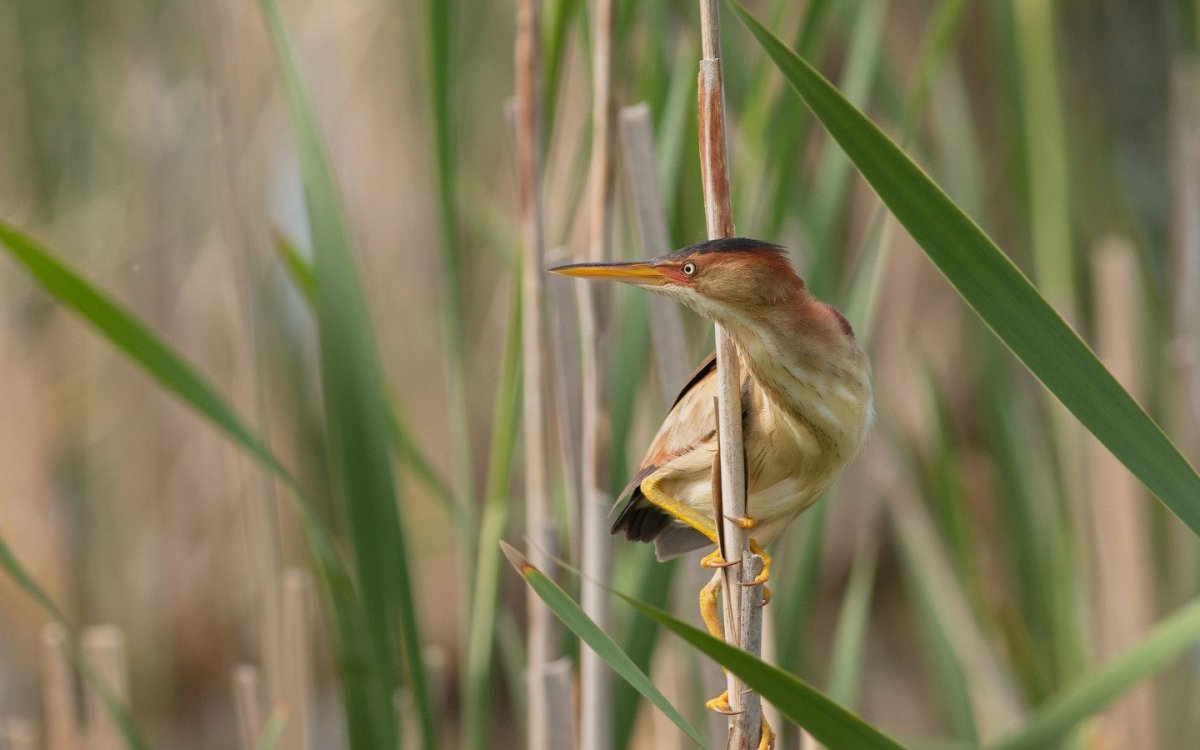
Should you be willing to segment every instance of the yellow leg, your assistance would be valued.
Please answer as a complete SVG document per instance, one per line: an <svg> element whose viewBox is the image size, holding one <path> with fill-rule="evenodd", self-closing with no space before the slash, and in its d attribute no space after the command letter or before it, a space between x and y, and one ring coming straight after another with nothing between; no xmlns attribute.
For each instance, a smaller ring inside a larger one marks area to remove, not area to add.
<svg viewBox="0 0 1200 750"><path fill-rule="evenodd" d="M719 572L713 576L712 580L701 589L699 597L699 607L702 618L711 635L717 639L724 640L724 634L723 619L718 604L718 599L721 581L721 576Z"/></svg>
<svg viewBox="0 0 1200 750"><path fill-rule="evenodd" d="M749 541L749 547L751 552L762 557L764 564L763 569L755 579L750 582L743 585L752 586L765 584L769 580L770 570L772 562L771 558L759 544L752 538ZM768 594L764 591L764 599L769 598Z"/></svg>
<svg viewBox="0 0 1200 750"><path fill-rule="evenodd" d="M761 719L761 738L757 750L769 750L774 746L775 736L764 715Z"/></svg>
<svg viewBox="0 0 1200 750"><path fill-rule="evenodd" d="M716 543L717 537L715 525L710 515L704 514L674 499L662 489L660 477L652 475L640 485L642 492L649 501L677 519L700 532L712 541Z"/></svg>
<svg viewBox="0 0 1200 750"><path fill-rule="evenodd" d="M706 702L706 708L722 714L734 714L731 708L728 699L728 691L725 691L719 696Z"/></svg>
<svg viewBox="0 0 1200 750"><path fill-rule="evenodd" d="M700 564L700 568L722 568L731 567L737 563L725 561L722 556L718 548L701 559Z"/></svg>

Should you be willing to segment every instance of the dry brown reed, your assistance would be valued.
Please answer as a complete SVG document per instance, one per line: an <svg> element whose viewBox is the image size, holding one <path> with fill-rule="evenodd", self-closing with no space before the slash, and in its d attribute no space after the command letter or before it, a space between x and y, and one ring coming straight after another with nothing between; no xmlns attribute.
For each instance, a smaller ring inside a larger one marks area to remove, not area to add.
<svg viewBox="0 0 1200 750"><path fill-rule="evenodd" d="M582 281L577 283L583 351L582 364L583 441L580 471L582 488L580 500L581 549L580 554L582 572L581 603L585 612L603 630L610 625L609 593L598 582L610 580L613 542L609 530L608 456L609 452L607 386L605 381L607 329L605 303L609 295L601 286ZM593 11L592 72L592 138L589 180L587 261L603 261L609 257L611 200L611 129L612 119L611 64L613 25L613 0L596 0ZM606 750L611 745L612 723L611 670L596 653L584 647L580 656L581 706L580 747L584 750Z"/></svg>
<svg viewBox="0 0 1200 750"><path fill-rule="evenodd" d="M761 586L753 593L743 592L743 584L751 582L755 575L747 575L753 567L745 563L748 550L748 532L731 520L747 516L744 453L741 429L740 371L736 348L718 324L715 331L717 359L718 422L721 502L716 508L722 557L730 561L743 561L740 565L723 569L721 578L726 640L744 648L749 644L761 647L761 616L753 620L743 620L743 597L761 600ZM730 202L723 79L720 44L719 8L716 0L700 0L702 57L698 79L698 135L708 238L713 239L733 236L734 230ZM760 732L761 702L756 694L747 690L731 672L728 676L728 698L732 716L727 748L757 748ZM756 621L758 632L749 633Z"/></svg>

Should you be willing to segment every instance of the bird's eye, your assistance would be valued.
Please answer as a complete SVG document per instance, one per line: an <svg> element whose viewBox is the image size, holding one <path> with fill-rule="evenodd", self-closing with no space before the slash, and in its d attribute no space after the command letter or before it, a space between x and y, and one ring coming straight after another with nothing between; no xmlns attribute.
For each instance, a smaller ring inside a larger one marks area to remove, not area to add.
<svg viewBox="0 0 1200 750"><path fill-rule="evenodd" d="M692 262L688 262L683 265L681 271L686 275L691 276L695 274L697 269L696 265Z"/></svg>

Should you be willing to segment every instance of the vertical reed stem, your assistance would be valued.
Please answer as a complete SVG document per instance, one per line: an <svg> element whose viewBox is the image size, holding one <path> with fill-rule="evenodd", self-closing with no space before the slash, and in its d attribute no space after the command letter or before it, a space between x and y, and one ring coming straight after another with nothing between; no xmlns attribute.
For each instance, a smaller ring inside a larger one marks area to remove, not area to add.
<svg viewBox="0 0 1200 750"><path fill-rule="evenodd" d="M7 750L36 750L39 746L37 726L33 721L19 717L6 717L0 721L0 744Z"/></svg>
<svg viewBox="0 0 1200 750"><path fill-rule="evenodd" d="M626 171L643 248L642 257L655 257L671 251L667 221L659 186L649 106L643 103L621 108L619 117ZM665 405L670 407L680 386L687 379L689 358L681 313L676 302L658 295L648 295L652 322L651 331L655 361L661 394Z"/></svg>
<svg viewBox="0 0 1200 750"><path fill-rule="evenodd" d="M539 152L541 119L538 74L540 66L538 0L518 0L516 7L515 96L515 134L518 198L524 241L522 292L523 415L527 533L531 542L528 552L532 563L544 571L552 569L549 553L555 532L548 501L548 442L546 438L543 275L544 251ZM531 590L528 594L528 707L529 747L538 750L549 750L552 718L549 708L548 682L541 675L554 657L554 639L551 613Z"/></svg>
<svg viewBox="0 0 1200 750"><path fill-rule="evenodd" d="M581 566L584 573L581 594L583 610L603 629L609 628L609 594L596 582L609 580L612 550L607 517L610 504L607 470L608 454L608 414L605 379L606 324L603 305L607 297L606 291L583 280L577 283L583 348L582 370L583 446L581 461ZM611 106L611 56L613 17L613 0L596 0L593 17L593 92L588 251L585 258L600 262L609 256ZM609 750L611 743L611 672L596 653L585 647L581 655L581 750Z"/></svg>
<svg viewBox="0 0 1200 750"><path fill-rule="evenodd" d="M77 750L79 745L78 710L73 675L67 643L67 633L64 627L56 622L45 625L41 633L41 667L42 701L46 746L47 750Z"/></svg>
<svg viewBox="0 0 1200 750"><path fill-rule="evenodd" d="M96 679L104 682L115 698L122 702L128 702L128 685L125 638L121 630L114 625L88 627L83 633L82 640L84 656L93 666ZM99 690L89 683L85 695L85 704L87 717L86 744L88 750L120 750L124 745L122 734L109 711Z"/></svg>
<svg viewBox="0 0 1200 750"><path fill-rule="evenodd" d="M734 229L730 205L722 64L720 56L718 0L700 0L702 53L698 81L698 135L708 238L713 239L733 236ZM740 364L734 343L718 324L715 331L717 358L721 515L716 521L722 527L721 552L724 559L741 561L748 546L748 532L728 519L747 516L744 453L741 425ZM742 564L724 570L722 578L726 639L734 645L761 644L761 616L743 622L743 590L738 583L752 581L751 566ZM728 697L733 714L727 748L755 748L759 741L761 704L756 694L746 692L740 680L730 673L728 677ZM761 601L761 589L753 596Z"/></svg>
<svg viewBox="0 0 1200 750"><path fill-rule="evenodd" d="M255 750L258 746L265 723L262 694L261 675L259 668L249 664L239 664L233 668L231 676L233 689L235 716L241 750Z"/></svg>
<svg viewBox="0 0 1200 750"><path fill-rule="evenodd" d="M279 746L285 750L307 750L310 746L310 729L311 699L313 672L311 663L312 643L309 611L312 583L308 573L304 569L290 568L284 572L282 599L282 647L283 653L281 695L287 711L286 722Z"/></svg>

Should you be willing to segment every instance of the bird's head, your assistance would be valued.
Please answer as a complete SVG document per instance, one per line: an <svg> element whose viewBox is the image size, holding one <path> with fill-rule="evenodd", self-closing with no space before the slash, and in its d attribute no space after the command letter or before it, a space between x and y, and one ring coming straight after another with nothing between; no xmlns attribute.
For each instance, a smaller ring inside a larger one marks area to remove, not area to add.
<svg viewBox="0 0 1200 750"><path fill-rule="evenodd" d="M780 245L744 238L726 238L699 243L650 260L630 262L581 263L558 266L549 270L562 275L586 278L609 279L646 287L682 302L706 318L722 323L794 300L805 293L804 283L794 271Z"/></svg>

